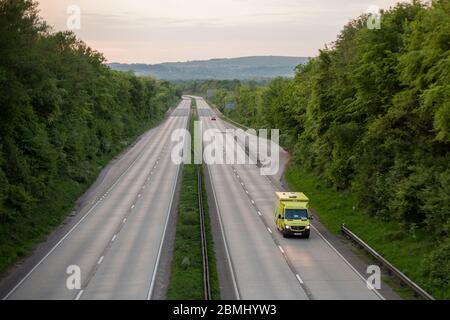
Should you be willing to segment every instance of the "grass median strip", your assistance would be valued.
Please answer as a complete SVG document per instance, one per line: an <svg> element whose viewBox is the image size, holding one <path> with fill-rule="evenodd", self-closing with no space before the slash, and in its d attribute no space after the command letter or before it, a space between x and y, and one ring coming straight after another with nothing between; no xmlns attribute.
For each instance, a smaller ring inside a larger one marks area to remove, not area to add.
<svg viewBox="0 0 450 320"><path fill-rule="evenodd" d="M171 268L171 277L167 294L167 299L172 300L203 300L203 266L200 227L200 214L198 206L198 184L197 165L186 164L183 169L181 191L178 209L178 217L177 222L173 256ZM213 299L220 299L220 292L218 282L214 249L209 216L206 191L203 181L202 186L204 212L205 216L206 234L208 245L211 290ZM191 122L191 132L193 132L193 124L196 117L192 117Z"/></svg>

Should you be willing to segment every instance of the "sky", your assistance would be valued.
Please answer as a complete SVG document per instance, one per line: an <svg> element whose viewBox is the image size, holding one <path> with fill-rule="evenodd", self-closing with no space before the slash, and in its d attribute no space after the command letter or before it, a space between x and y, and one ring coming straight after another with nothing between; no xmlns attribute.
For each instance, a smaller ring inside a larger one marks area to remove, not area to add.
<svg viewBox="0 0 450 320"><path fill-rule="evenodd" d="M80 28L72 30L91 47L103 53L109 62L136 63L154 63L263 55L299 56L308 57L316 56L319 49L334 41L342 28L349 21L368 11L373 6L386 9L396 4L399 0L126 0L39 0L39 8L42 16L54 30L68 30L67 22L78 21L75 11L67 11L74 5L80 9Z"/></svg>

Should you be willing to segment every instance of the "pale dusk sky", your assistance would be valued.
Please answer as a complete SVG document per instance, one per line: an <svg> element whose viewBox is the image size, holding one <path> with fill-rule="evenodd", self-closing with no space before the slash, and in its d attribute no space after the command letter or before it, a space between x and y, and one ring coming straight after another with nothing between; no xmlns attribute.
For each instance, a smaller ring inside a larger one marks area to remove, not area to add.
<svg viewBox="0 0 450 320"><path fill-rule="evenodd" d="M401 1L395 0L184 0L56 0L39 0L41 15L55 30L66 30L68 17L67 8L72 5L77 5L81 10L81 29L73 31L90 46L104 54L109 62L138 63L153 63L262 55L305 56L315 56L324 45L335 40L339 32L348 21L366 12L371 5L386 9Z"/></svg>

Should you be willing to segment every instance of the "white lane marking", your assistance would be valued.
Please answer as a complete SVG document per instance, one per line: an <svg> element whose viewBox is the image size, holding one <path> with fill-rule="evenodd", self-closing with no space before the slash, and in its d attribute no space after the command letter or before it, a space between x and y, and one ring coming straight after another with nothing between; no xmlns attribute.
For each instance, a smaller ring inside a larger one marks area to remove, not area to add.
<svg viewBox="0 0 450 320"><path fill-rule="evenodd" d="M135 207L135 205L133 205L132 204L131 209L134 209Z"/></svg>
<svg viewBox="0 0 450 320"><path fill-rule="evenodd" d="M329 246L348 266L362 279L364 283L367 283L367 280L360 274L356 268L352 266L345 257L328 241L321 233L317 228L312 225L311 226L312 228ZM372 291L382 300L386 300L382 294L377 291L377 290L374 289L370 291Z"/></svg>
<svg viewBox="0 0 450 320"><path fill-rule="evenodd" d="M63 238L61 238L43 258L22 278L6 296L1 299L6 301L30 276L59 246L64 242L83 221L97 208L101 201L97 201L96 204L94 199L93 205L79 221L65 234ZM137 162L139 160L144 156L145 152L141 152L133 161L128 167L117 179L111 187L107 190L111 192L122 179L134 166ZM158 130L165 131L161 128L165 128L166 124L170 122L166 121L165 123L160 126Z"/></svg>
<svg viewBox="0 0 450 320"><path fill-rule="evenodd" d="M253 200L251 200L252 204L255 205L255 201Z"/></svg>
<svg viewBox="0 0 450 320"><path fill-rule="evenodd" d="M258 210L258 215L261 216L262 216L262 213L259 211Z"/></svg>
<svg viewBox="0 0 450 320"><path fill-rule="evenodd" d="M269 228L266 229L268 230L270 234L272 234L272 230Z"/></svg>
<svg viewBox="0 0 450 320"><path fill-rule="evenodd" d="M282 253L283 254L285 254L285 252L283 248L279 245L278 247L279 249Z"/></svg>
<svg viewBox="0 0 450 320"><path fill-rule="evenodd" d="M241 182L241 185L244 186L244 183Z"/></svg>
<svg viewBox="0 0 450 320"><path fill-rule="evenodd" d="M249 194L248 190L245 190L246 193Z"/></svg>
<svg viewBox="0 0 450 320"><path fill-rule="evenodd" d="M214 200L218 214L219 219L219 223L223 240L227 259L229 267L231 272L231 276L236 297L237 300L241 300L240 294L233 265L226 238L220 210L218 203L212 175L211 170L208 169L208 173L210 178L210 181L212 188Z"/></svg>
<svg viewBox="0 0 450 320"><path fill-rule="evenodd" d="M84 290L80 290L76 297L75 296L75 300L78 300L76 301L80 300L81 297L84 292Z"/></svg>
<svg viewBox="0 0 450 320"><path fill-rule="evenodd" d="M299 274L296 274L296 277L297 279L300 283L301 284L303 285L304 283Z"/></svg>
<svg viewBox="0 0 450 320"><path fill-rule="evenodd" d="M103 262L104 258L104 256L101 256L97 263L99 265Z"/></svg>
<svg viewBox="0 0 450 320"><path fill-rule="evenodd" d="M97 201L75 225L60 239L42 259L22 278L20 282L16 284L16 285L6 296L1 299L6 301L30 276L58 247L64 242L83 221L98 207L101 201ZM143 151L130 165L117 179L114 184L107 190L112 191L116 186L137 162L139 160L143 157L144 153Z"/></svg>
<svg viewBox="0 0 450 320"><path fill-rule="evenodd" d="M125 223L126 223L127 219L128 218L124 218L122 222Z"/></svg>
<svg viewBox="0 0 450 320"><path fill-rule="evenodd" d="M160 258L161 258L164 241L167 231L167 229L169 222L173 205L175 193L181 168L181 165L179 165L176 174L173 185L172 194L168 210L164 228L161 239L157 257L154 267L151 281L149 290L147 296L147 300L151 300L155 284L156 277L158 269Z"/></svg>
<svg viewBox="0 0 450 320"><path fill-rule="evenodd" d="M117 236L118 235L114 235L111 241L112 242L114 242L116 240Z"/></svg>
<svg viewBox="0 0 450 320"><path fill-rule="evenodd" d="M141 198L142 195L140 194L138 194L138 198Z"/></svg>

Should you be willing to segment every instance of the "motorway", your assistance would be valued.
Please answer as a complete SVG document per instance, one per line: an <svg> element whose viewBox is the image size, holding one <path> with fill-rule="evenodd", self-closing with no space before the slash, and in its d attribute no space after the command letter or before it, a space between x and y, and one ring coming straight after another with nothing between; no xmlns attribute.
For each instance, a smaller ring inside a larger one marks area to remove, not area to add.
<svg viewBox="0 0 450 320"><path fill-rule="evenodd" d="M90 207L83 216L9 292L5 298L14 300L43 299L47 300L92 299L123 299L144 300L152 297L167 225L172 208L180 167L171 161L171 151L175 143L170 141L173 130L187 127L191 103L191 99L184 99L165 122L150 132L143 142L143 146L139 150L131 149L124 157L135 157L121 174ZM67 270L68 266L78 266L81 271L81 290L69 290L66 284L68 277Z"/></svg>
<svg viewBox="0 0 450 320"><path fill-rule="evenodd" d="M384 299L376 290L368 290L364 277L352 266L313 225L310 240L302 239L286 239L277 231L274 221L275 201L275 191L283 191L267 177L260 174L260 169L254 165L227 165L213 164L208 166L209 173L216 204L233 281L233 288L237 298L246 300L283 299L354 300L375 300ZM204 131L208 129L217 129L223 133L231 126L220 119L212 122L212 117L215 113L202 98L197 98L198 111ZM237 152L245 152L241 145Z"/></svg>
<svg viewBox="0 0 450 320"><path fill-rule="evenodd" d="M164 249L164 242L171 212L175 206L175 193L181 167L171 162L171 152L176 143L171 141L173 130L187 128L191 103L191 99L185 98L164 123L152 130L123 156L120 172L107 186L103 186L94 200L88 204L78 220L16 281L4 298L16 300L64 300L83 299L90 300L107 299L144 300L153 298L157 276L166 270L157 269ZM314 226L310 239L284 239L276 229L274 222L275 192L281 189L273 180L260 174L260 168L250 164L214 164L207 166L220 227L220 239L222 239L231 280L229 285L237 299L259 300L364 299L384 299L378 292L367 288L364 278L326 239ZM203 130L216 129L223 133L231 126L218 118L213 122L211 118L215 113L202 98L195 98ZM81 289L71 290L67 287L68 266L78 266L81 271ZM239 146L238 152L245 154L243 146Z"/></svg>

